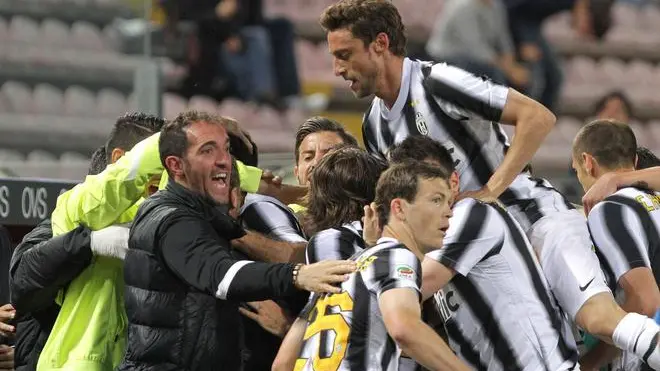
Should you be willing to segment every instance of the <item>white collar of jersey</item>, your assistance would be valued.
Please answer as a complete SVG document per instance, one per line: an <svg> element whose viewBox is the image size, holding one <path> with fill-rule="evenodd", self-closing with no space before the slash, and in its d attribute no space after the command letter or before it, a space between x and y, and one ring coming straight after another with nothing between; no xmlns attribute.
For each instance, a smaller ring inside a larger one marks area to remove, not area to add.
<svg viewBox="0 0 660 371"><path fill-rule="evenodd" d="M380 238L379 238L376 244L378 245L382 243L389 242L400 243L397 239L390 237L382 237Z"/></svg>
<svg viewBox="0 0 660 371"><path fill-rule="evenodd" d="M391 110L388 109L383 101L380 101L382 114L385 119L390 120L397 120L402 114L408 95L410 89L412 70L412 61L408 58L404 58L402 72L402 77L398 96Z"/></svg>

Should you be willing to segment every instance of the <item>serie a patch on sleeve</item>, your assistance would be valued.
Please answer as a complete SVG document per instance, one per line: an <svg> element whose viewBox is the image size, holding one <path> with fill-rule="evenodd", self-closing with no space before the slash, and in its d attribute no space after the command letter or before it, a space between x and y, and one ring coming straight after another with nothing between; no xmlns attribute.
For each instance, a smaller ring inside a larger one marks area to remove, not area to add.
<svg viewBox="0 0 660 371"><path fill-rule="evenodd" d="M411 267L407 265L397 265L396 268L395 273L396 277L404 279L415 279L416 274L412 267Z"/></svg>

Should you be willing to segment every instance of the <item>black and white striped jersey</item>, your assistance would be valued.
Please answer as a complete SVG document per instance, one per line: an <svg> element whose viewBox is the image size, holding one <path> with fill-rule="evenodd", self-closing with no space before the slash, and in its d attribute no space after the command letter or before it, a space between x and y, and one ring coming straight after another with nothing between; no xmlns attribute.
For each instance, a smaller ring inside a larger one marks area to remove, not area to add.
<svg viewBox="0 0 660 371"><path fill-rule="evenodd" d="M245 199L245 202L240 211L240 218L245 229L257 232L275 240L296 243L305 243L306 239L302 228L294 212L287 206L275 198L263 195L255 194L248 194Z"/></svg>
<svg viewBox="0 0 660 371"><path fill-rule="evenodd" d="M294 371L332 370L337 371L390 371L401 370L400 361L401 351L386 330L380 310L378 300L381 294L391 289L400 288L408 288L417 292L421 296L421 265L417 257L403 245L396 240L389 238L381 238L376 245L359 253L352 258L358 262L358 271L350 276L349 280L341 284L342 290L341 294L315 295L301 315L307 322L304 340Z"/></svg>
<svg viewBox="0 0 660 371"><path fill-rule="evenodd" d="M620 278L630 270L640 267L649 267L653 272L656 280L656 284L660 284L659 278L660 268L660 192L653 192L630 187L619 190L594 207L588 215L588 225L594 246L610 288L618 300L623 300L623 292L617 284Z"/></svg>
<svg viewBox="0 0 660 371"><path fill-rule="evenodd" d="M501 162L508 144L508 139L498 123L508 95L508 88L471 74L463 70L443 63L433 64L429 62L415 61L405 58L404 63L402 80L398 98L390 110L383 101L376 97L365 115L363 125L363 139L368 151L385 159L390 148L411 135L426 135L442 143L451 153L460 176L460 185L462 190L476 190L485 185L495 169Z"/></svg>
<svg viewBox="0 0 660 371"><path fill-rule="evenodd" d="M435 63L406 59L404 61L402 79L398 98L390 110L379 97L374 98L363 119L362 132L365 145L369 152L385 159L390 148L412 135L425 135L439 142L448 149L452 156L459 175L461 191L473 191L483 187L501 163L510 143L499 123L509 92L508 88L444 63ZM523 172L499 198L526 230L549 211L575 209L546 180L533 178Z"/></svg>
<svg viewBox="0 0 660 371"><path fill-rule="evenodd" d="M343 225L337 228L332 228L321 231L317 233L310 239L306 249L306 258L307 264L311 264L325 260L343 260L348 259L366 248L362 235L363 231L362 223L359 221L355 221Z"/></svg>
<svg viewBox="0 0 660 371"><path fill-rule="evenodd" d="M427 256L454 270L456 274L447 286L435 295L436 304L443 318L450 345L457 355L477 370L570 370L576 367L578 355L576 345L569 324L556 304L531 246L519 225L507 211L494 204L487 204L471 199L463 199L454 206L450 226L441 249L428 253Z"/></svg>

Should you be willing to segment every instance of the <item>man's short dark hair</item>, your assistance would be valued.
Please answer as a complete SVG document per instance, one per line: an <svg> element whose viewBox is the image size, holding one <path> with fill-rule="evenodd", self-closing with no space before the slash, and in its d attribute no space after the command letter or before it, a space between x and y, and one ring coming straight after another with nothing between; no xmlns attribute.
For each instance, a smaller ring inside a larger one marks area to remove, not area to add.
<svg viewBox="0 0 660 371"><path fill-rule="evenodd" d="M102 172L107 166L107 161L106 150L105 146L100 146L102 147L97 148L95 152L92 154L90 164L88 171L88 175L96 175Z"/></svg>
<svg viewBox="0 0 660 371"><path fill-rule="evenodd" d="M105 147L107 159L111 158L112 150L117 148L128 151L139 142L149 136L160 131L166 121L159 117L153 115L137 112L139 113L128 113L118 118L115 124Z"/></svg>
<svg viewBox="0 0 660 371"><path fill-rule="evenodd" d="M448 182L452 173L443 168L419 161L409 161L395 164L394 164L382 174L377 184L375 200L380 227L384 227L389 222L390 207L391 201L397 198L403 199L409 202L414 202L418 192L419 184L419 179L432 179L441 178Z"/></svg>
<svg viewBox="0 0 660 371"><path fill-rule="evenodd" d="M298 163L299 157L299 148L306 137L312 134L320 132L332 132L337 134L342 140L344 145L358 146L357 140L338 122L329 118L320 116L316 116L308 119L299 127L296 134L295 149L295 157L296 163Z"/></svg>
<svg viewBox="0 0 660 371"><path fill-rule="evenodd" d="M639 170L654 167L660 166L660 159L651 151L647 148L643 147L637 147L637 161L635 169Z"/></svg>
<svg viewBox="0 0 660 371"><path fill-rule="evenodd" d="M389 161L394 164L409 161L433 161L450 173L455 172L455 166L454 161L449 151L439 142L429 137L416 135L418 136L410 136L400 143L394 146L388 153Z"/></svg>
<svg viewBox="0 0 660 371"><path fill-rule="evenodd" d="M614 120L604 119L600 119L591 122L584 126L578 133L575 139L573 147L573 155L578 161L582 161L582 153L588 153L598 161L599 165L611 170L626 167L634 167L637 150L637 143L633 130L626 124Z"/></svg>
<svg viewBox="0 0 660 371"><path fill-rule="evenodd" d="M363 41L366 47L375 40L379 33L386 33L390 41L389 50L395 55L402 57L406 55L406 42L405 27L397 9L389 0L341 0L325 9L320 19L320 24L327 33L340 29L349 29L353 36Z"/></svg>
<svg viewBox="0 0 660 371"><path fill-rule="evenodd" d="M221 125L225 124L228 119L218 115L197 111L185 111L176 116L173 120L163 126L159 139L159 153L161 162L164 168L169 172L165 163L166 158L170 156L175 156L180 158L184 158L188 147L188 141L186 131L188 127L197 122L202 122L215 123Z"/></svg>
<svg viewBox="0 0 660 371"><path fill-rule="evenodd" d="M311 231L317 232L325 229L337 227L361 219L364 212L363 207L374 201L376 185L381 174L387 167L387 163L369 154L361 148L349 146L344 146L333 150L323 157L313 171L310 184L310 189L307 201L307 206L306 218Z"/></svg>
<svg viewBox="0 0 660 371"><path fill-rule="evenodd" d="M247 138L250 143L252 147L252 152L248 147L244 141L239 137L228 132L230 143L230 152L235 158L237 160L248 166L258 167L258 149L256 144L251 137L247 131L243 131L243 135ZM234 121L233 119L225 118L225 119Z"/></svg>
<svg viewBox="0 0 660 371"><path fill-rule="evenodd" d="M621 91L616 90L608 93L598 100L594 108L594 115L598 115L605 107L607 103L610 99L617 99L621 101L626 112L628 116L633 117L633 107L632 103L628 97Z"/></svg>

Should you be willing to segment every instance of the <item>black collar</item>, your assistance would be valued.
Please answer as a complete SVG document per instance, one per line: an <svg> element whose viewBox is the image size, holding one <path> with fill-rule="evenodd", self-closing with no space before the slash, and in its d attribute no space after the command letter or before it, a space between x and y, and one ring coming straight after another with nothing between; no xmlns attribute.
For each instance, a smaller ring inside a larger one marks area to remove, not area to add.
<svg viewBox="0 0 660 371"><path fill-rule="evenodd" d="M188 208L206 220L212 223L215 229L225 237L229 239L239 238L245 235L245 231L237 221L228 214L229 206L218 204L211 198L207 196L193 191L170 179L165 189L169 193L169 197L178 204Z"/></svg>

